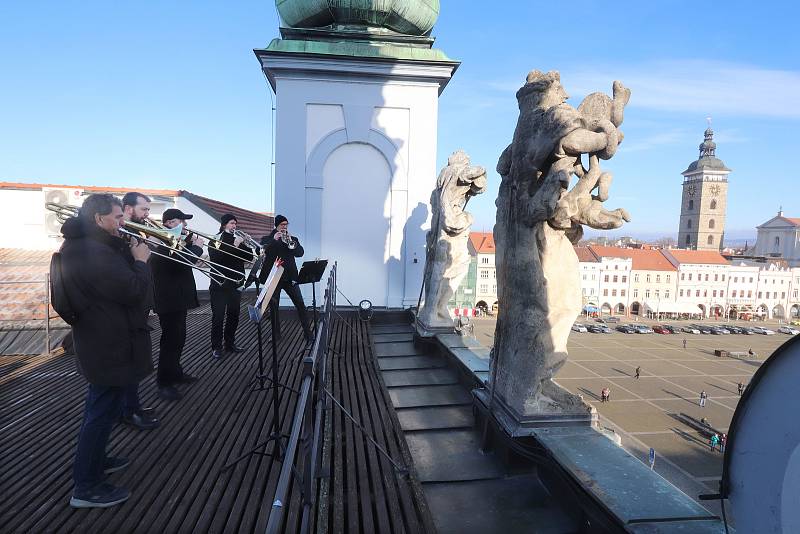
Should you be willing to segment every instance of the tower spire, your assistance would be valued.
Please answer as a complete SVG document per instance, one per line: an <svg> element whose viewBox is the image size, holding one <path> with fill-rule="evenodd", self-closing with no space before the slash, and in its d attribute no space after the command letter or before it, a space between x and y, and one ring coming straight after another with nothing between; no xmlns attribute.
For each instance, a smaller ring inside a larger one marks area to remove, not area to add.
<svg viewBox="0 0 800 534"><path fill-rule="evenodd" d="M714 133L711 127L711 123L712 121L711 117L707 117L708 126L704 133L704 141L699 146L700 155L699 156L701 159L705 157L715 157L715 153L716 145L712 138Z"/></svg>

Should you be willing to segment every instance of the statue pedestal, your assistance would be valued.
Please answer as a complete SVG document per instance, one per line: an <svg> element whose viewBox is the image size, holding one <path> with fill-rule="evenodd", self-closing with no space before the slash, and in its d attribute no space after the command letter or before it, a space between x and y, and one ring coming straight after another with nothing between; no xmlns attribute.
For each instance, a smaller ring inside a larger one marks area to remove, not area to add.
<svg viewBox="0 0 800 534"><path fill-rule="evenodd" d="M429 325L417 316L415 323L415 329L416 335L422 338L432 338L440 334L452 334L456 333L455 327L452 324L448 326L446 325Z"/></svg>
<svg viewBox="0 0 800 534"><path fill-rule="evenodd" d="M533 429L548 427L597 426L598 420L597 410L577 396L571 393L552 381L548 381L543 391L542 400L538 402L542 407L535 410L528 409L523 412L509 405L498 392L492 403L489 389L475 391L476 400L486 409L492 404L491 409L500 426L512 437L521 437L533 435Z"/></svg>

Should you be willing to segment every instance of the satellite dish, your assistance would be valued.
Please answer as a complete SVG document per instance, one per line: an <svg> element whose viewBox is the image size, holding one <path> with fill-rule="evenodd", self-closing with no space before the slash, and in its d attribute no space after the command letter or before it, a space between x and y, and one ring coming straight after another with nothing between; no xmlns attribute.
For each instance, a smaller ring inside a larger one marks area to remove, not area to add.
<svg viewBox="0 0 800 534"><path fill-rule="evenodd" d="M800 337L795 337L779 347L756 372L737 406L730 427L724 457L721 491L723 497L728 497L738 532L800 533L800 425L796 422L800 410L800 398L795 394L800 380Z"/></svg>

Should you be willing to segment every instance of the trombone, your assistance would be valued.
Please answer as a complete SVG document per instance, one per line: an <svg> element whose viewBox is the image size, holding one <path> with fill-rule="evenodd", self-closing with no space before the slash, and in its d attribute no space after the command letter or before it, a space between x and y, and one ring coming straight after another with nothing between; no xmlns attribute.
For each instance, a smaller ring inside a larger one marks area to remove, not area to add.
<svg viewBox="0 0 800 534"><path fill-rule="evenodd" d="M204 274L212 280L216 278L222 278L238 284L242 282L244 277L234 278L224 275L219 269L231 270L229 267L200 258L183 249L185 245L180 227L169 229L165 227L158 228L155 221L149 220L149 224L141 224L130 221L123 221L123 226L118 230L124 235L142 240L151 248L151 254L183 264ZM79 207L54 203L46 203L45 207L55 213L58 220L63 223L69 218L78 216ZM170 254L164 254L153 249L161 243L170 250ZM209 265L208 270L193 264L192 257ZM157 239L160 243L152 242L150 238ZM171 255L176 253L179 257Z"/></svg>
<svg viewBox="0 0 800 534"><path fill-rule="evenodd" d="M221 238L222 233L214 235L206 234L193 229L187 229L187 231L191 232L205 239L208 243L208 249L212 247L219 252L241 259L242 257L222 247L232 247L232 245L223 242ZM240 235L238 229L234 234L235 237L241 237L247 245L256 250L260 250L260 246L253 238L242 232ZM251 259L245 261L253 262L258 258L259 254L254 252Z"/></svg>

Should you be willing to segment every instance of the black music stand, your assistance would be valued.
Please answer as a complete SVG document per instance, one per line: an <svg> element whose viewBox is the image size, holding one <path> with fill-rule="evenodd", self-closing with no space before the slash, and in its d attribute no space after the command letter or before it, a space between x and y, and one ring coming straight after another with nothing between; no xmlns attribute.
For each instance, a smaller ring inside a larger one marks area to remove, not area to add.
<svg viewBox="0 0 800 534"><path fill-rule="evenodd" d="M323 276L328 264L328 260L315 260L304 262L298 275L298 280L295 284L299 285L312 283L312 301L314 324L313 334L316 336L318 320L315 289L316 283L320 281Z"/></svg>
<svg viewBox="0 0 800 534"><path fill-rule="evenodd" d="M277 317L274 312L270 310L272 364L271 365L271 378L264 373L262 330L264 313L269 306L269 301L276 289L283 272L283 267L276 262L257 299L255 305L249 305L248 309L250 320L256 323L258 358L258 370L251 382L250 392L272 390L272 407L273 415L270 425L268 438L225 465L221 471L225 471L240 461L253 454L265 456L272 456L281 461L285 452L284 440L289 437L280 432L279 417L280 398L277 389L281 387L297 392L291 388L278 382L278 353L277 340L274 334L276 330ZM275 442L275 447L272 452L264 452L259 449L265 448L271 442Z"/></svg>

